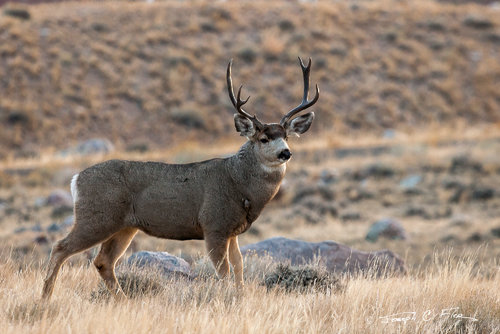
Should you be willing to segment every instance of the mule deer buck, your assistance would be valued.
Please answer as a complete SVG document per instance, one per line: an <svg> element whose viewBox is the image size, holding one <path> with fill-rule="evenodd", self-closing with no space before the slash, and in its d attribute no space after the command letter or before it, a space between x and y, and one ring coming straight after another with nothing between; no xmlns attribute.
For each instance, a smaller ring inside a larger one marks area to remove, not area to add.
<svg viewBox="0 0 500 334"><path fill-rule="evenodd" d="M285 174L286 164L292 155L287 144L287 137L307 132L314 118L312 112L293 118L300 112L314 105L319 97L318 85L313 100L308 100L311 59L306 67L299 57L303 74L304 86L302 102L282 117L279 123L263 123L243 110L242 106L249 100L241 100L241 85L235 98L231 76L231 61L228 65L226 78L229 96L237 112L234 116L236 130L248 139L234 156L187 164L174 164L113 160L91 166L73 177L71 187L74 203L74 226L67 236L55 244L52 251L44 284L42 298L48 300L52 294L58 271L68 257L102 243L94 264L107 287L115 297L125 297L114 273L115 264L125 251L139 230L156 237L179 240L204 239L209 256L220 278L229 276L229 261L233 266L237 286L243 286L243 261L238 242L238 235L246 231L259 215L263 208L275 195Z"/></svg>

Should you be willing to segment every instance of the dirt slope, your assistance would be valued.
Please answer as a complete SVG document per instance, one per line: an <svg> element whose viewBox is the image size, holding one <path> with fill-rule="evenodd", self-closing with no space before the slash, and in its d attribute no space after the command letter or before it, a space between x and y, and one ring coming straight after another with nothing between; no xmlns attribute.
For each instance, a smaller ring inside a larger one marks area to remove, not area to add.
<svg viewBox="0 0 500 334"><path fill-rule="evenodd" d="M301 76L296 57L313 57L312 83L320 84L322 95L315 109L318 119L312 131L379 131L385 128L403 128L418 127L438 122L449 126L462 119L471 124L500 121L500 16L494 8L476 5L453 5L424 1L407 2L382 0L373 2L300 4L289 2L229 2L216 4L171 2L150 4L142 3L66 3L29 6L30 19L24 20L7 15L4 8L0 20L0 158L13 154L32 154L48 148L61 149L76 141L97 136L106 137L121 147L142 143L150 147L161 147L188 138L209 140L233 132L232 111L225 89L225 69L229 59L234 58L233 79L237 85L245 83L244 94L253 95L247 108L265 121L276 121L278 117L299 102L302 88Z"/></svg>

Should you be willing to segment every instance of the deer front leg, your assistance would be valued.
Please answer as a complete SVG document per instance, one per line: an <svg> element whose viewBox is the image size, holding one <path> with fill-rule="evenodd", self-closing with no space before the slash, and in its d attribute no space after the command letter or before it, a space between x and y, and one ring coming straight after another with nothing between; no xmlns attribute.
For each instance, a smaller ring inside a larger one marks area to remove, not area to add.
<svg viewBox="0 0 500 334"><path fill-rule="evenodd" d="M206 245L207 251L212 262L217 272L219 278L226 278L229 274L228 250L229 244L229 239L212 235L208 235L206 238Z"/></svg>
<svg viewBox="0 0 500 334"><path fill-rule="evenodd" d="M234 268L235 280L237 287L243 287L244 283L243 278L243 260L242 255L240 251L238 241L238 237L234 235L229 241L229 259Z"/></svg>

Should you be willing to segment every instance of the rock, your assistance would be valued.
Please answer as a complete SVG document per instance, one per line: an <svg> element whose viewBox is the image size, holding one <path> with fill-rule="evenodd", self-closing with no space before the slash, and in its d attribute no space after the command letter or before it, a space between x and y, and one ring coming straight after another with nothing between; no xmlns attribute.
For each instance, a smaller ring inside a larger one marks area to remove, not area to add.
<svg viewBox="0 0 500 334"><path fill-rule="evenodd" d="M403 227L398 221L391 219L382 219L374 223L370 228L366 236L366 240L373 242L377 241L379 237L383 237L393 239L397 239L406 240L407 236L406 232Z"/></svg>
<svg viewBox="0 0 500 334"><path fill-rule="evenodd" d="M500 238L500 227L496 227L496 228L491 229L491 234L496 237L499 238Z"/></svg>
<svg viewBox="0 0 500 334"><path fill-rule="evenodd" d="M393 129L387 129L385 130L384 131L382 137L386 139L393 139L395 137L396 133L397 132Z"/></svg>
<svg viewBox="0 0 500 334"><path fill-rule="evenodd" d="M142 268L152 269L153 271L157 271L168 277L185 277L190 278L192 277L190 265L183 259L172 255L166 252L159 252L141 251L133 254L127 259L127 264L135 267Z"/></svg>
<svg viewBox="0 0 500 334"><path fill-rule="evenodd" d="M72 215L68 215L67 217L63 219L62 226L60 227L64 228L67 228L72 226L74 222L74 216Z"/></svg>
<svg viewBox="0 0 500 334"><path fill-rule="evenodd" d="M253 244L241 247L241 251L244 256L249 256L253 255L262 256L268 256L276 262L283 263L288 263L292 265L304 265L313 262L318 262L330 272L354 274L359 273L366 273L373 267L375 275L382 276L389 272L406 274L406 269L403 260L391 251L387 250L383 250L375 252L365 252L356 250L344 245L331 241L326 241L315 243L289 239L282 237L276 237Z"/></svg>
<svg viewBox="0 0 500 334"><path fill-rule="evenodd" d="M57 189L53 191L52 191L50 195L47 197L46 201L46 205L49 205L55 207L65 206L68 207L73 207L73 200L71 194L67 191L61 189Z"/></svg>
<svg viewBox="0 0 500 334"><path fill-rule="evenodd" d="M100 138L94 138L80 143L73 147L64 150L59 152L59 155L65 156L76 155L80 155L82 156L96 154L105 154L114 151L114 146L109 140Z"/></svg>
<svg viewBox="0 0 500 334"><path fill-rule="evenodd" d="M53 233L61 231L61 227L56 223L51 224L47 229L47 232Z"/></svg>
<svg viewBox="0 0 500 334"><path fill-rule="evenodd" d="M35 199L34 204L35 207L38 208L44 207L47 203L47 199L43 197L39 197Z"/></svg>
<svg viewBox="0 0 500 334"><path fill-rule="evenodd" d="M407 177L400 181L399 186L401 189L406 190L414 189L422 180L422 176L420 175L415 174Z"/></svg>
<svg viewBox="0 0 500 334"><path fill-rule="evenodd" d="M471 225L471 221L469 217L466 216L461 214L457 214L452 217L449 223L450 226L455 226L462 227L466 226Z"/></svg>

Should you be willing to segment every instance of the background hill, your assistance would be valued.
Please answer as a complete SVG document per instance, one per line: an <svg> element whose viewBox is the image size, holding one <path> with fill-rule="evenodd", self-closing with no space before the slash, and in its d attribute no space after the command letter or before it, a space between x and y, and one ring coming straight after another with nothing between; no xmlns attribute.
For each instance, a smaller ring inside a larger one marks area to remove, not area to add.
<svg viewBox="0 0 500 334"><path fill-rule="evenodd" d="M247 109L266 121L274 121L298 103L301 97L302 83L296 56L313 57L311 82L320 84L322 95L315 109L318 120L311 131L360 132L377 132L389 127L410 131L432 124L452 127L461 122L472 124L499 122L500 115L500 14L492 7L477 5L451 5L427 1L398 1L382 0L366 2L333 2L301 3L280 1L270 2L227 2L214 4L202 2L161 2L152 4L124 2L48 4L24 7L30 18L12 16L13 5L3 6L0 21L0 157L38 155L41 151L64 148L80 140L92 137L106 137L121 148L138 146L156 148L191 139L208 141L233 133L232 116L233 110L226 93L225 70L228 60L234 58L233 78L236 85L245 84L244 93L252 96Z"/></svg>

